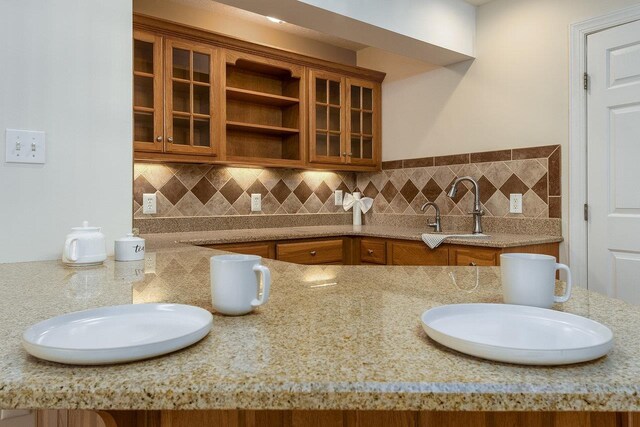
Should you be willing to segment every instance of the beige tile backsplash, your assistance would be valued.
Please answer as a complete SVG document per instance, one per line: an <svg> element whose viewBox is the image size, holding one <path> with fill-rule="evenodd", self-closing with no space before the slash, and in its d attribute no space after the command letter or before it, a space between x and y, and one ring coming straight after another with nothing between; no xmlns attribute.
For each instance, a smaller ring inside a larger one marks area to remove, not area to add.
<svg viewBox="0 0 640 427"><path fill-rule="evenodd" d="M481 201L487 217L560 218L560 146L546 146L482 153L471 153L431 158L398 160L383 163L383 170L375 173L334 172L225 167L205 165L140 163L134 165L134 218L250 215L250 193L262 193L262 212L257 215L342 212L341 207L334 205L333 193L337 188L349 193L358 189L365 195L374 199L373 213L418 214L422 203L435 200L444 215L466 215L473 203L473 194L468 183L460 187L456 199L446 197L446 190L456 177L467 175L477 179L481 187ZM142 193L157 192L157 215L142 215ZM523 214L509 214L509 193L523 193Z"/></svg>

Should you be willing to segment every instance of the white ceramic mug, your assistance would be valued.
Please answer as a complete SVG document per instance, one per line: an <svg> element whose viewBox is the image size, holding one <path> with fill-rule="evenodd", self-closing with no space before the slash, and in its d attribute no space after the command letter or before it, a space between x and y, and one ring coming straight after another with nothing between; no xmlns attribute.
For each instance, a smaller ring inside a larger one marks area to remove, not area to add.
<svg viewBox="0 0 640 427"><path fill-rule="evenodd" d="M269 297L270 285L270 272L268 268L261 265L261 257L253 255L220 255L211 257L210 263L211 269L211 281L212 303L215 310L220 313L230 315L241 315L249 313L257 307L266 303ZM262 279L262 291L259 296L260 275Z"/></svg>
<svg viewBox="0 0 640 427"><path fill-rule="evenodd" d="M551 308L554 303L564 303L569 299L572 286L571 271L567 265L556 263L555 257L547 255L518 253L500 254L503 295L504 303L511 304L534 306L544 308ZM555 296L555 278L557 270L564 270L567 274L566 288L563 296Z"/></svg>

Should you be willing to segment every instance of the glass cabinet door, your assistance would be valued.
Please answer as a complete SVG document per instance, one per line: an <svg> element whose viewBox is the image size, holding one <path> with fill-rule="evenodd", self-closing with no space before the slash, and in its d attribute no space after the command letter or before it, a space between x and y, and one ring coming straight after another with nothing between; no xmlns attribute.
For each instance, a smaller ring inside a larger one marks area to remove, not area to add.
<svg viewBox="0 0 640 427"><path fill-rule="evenodd" d="M380 108L376 101L379 99L379 85L370 82L353 79L347 79L347 101L349 113L348 116L348 145L347 154L349 162L353 164L372 165L376 165L378 154L378 143L380 138L377 124Z"/></svg>
<svg viewBox="0 0 640 427"><path fill-rule="evenodd" d="M138 151L159 152L163 150L163 110L162 87L162 38L152 34L135 30L133 44L133 133L134 149Z"/></svg>
<svg viewBox="0 0 640 427"><path fill-rule="evenodd" d="M214 124L219 118L219 102L217 89L217 73L214 69L218 52L212 48L195 44L191 42L183 42L173 39L166 39L165 46L165 89L166 99L165 124L167 143L167 152L200 155L217 155L217 140L214 130Z"/></svg>
<svg viewBox="0 0 640 427"><path fill-rule="evenodd" d="M345 145L344 141L345 135L345 79L338 75L312 70L310 74L310 109L310 161L321 163L344 163L346 159Z"/></svg>

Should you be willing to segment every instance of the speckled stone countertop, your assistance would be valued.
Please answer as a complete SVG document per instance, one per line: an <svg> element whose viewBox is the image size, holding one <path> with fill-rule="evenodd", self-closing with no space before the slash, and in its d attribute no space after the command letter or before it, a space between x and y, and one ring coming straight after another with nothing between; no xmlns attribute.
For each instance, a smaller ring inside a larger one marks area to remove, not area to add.
<svg viewBox="0 0 640 427"><path fill-rule="evenodd" d="M327 226L308 226L281 228L264 228L233 230L223 230L171 233L146 234L142 236L153 241L157 247L162 246L172 246L177 242L195 245L203 245L278 240L346 236L377 237L420 241L422 234L430 231L423 228L397 227L378 225L364 225L360 226L346 225L331 225ZM562 236L495 233L489 233L489 238L466 238L458 237L447 239L444 243L500 248L559 242L563 241ZM446 234L469 234L468 231L453 231Z"/></svg>
<svg viewBox="0 0 640 427"><path fill-rule="evenodd" d="M500 302L499 268L370 266L307 266L264 260L272 272L271 300L251 315L240 317L215 316L211 333L199 343L176 353L146 361L103 367L74 367L40 361L26 354L20 343L21 334L30 324L69 311L113 304L155 302L187 303L210 309L209 257L221 251L176 244L170 248L149 250L146 263L116 263L109 259L103 266L78 270L67 268L55 261L0 265L0 331L3 341L0 351L0 408L181 409L211 409L224 408L269 409L514 410L640 411L640 309L576 287L570 302L557 308L601 321L613 330L617 341L610 355L590 363L561 367L529 367L490 362L451 351L429 340L418 321L422 311L444 304L471 302Z"/></svg>

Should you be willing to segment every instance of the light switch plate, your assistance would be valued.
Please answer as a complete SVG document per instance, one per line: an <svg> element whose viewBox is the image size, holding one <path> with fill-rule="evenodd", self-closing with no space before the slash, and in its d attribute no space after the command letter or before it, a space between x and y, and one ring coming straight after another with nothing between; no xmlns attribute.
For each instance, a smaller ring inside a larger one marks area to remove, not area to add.
<svg viewBox="0 0 640 427"><path fill-rule="evenodd" d="M343 203L343 191L341 190L335 190L334 195L334 202L335 206L341 206Z"/></svg>
<svg viewBox="0 0 640 427"><path fill-rule="evenodd" d="M11 129L6 129L6 136L5 140L6 152L5 161L8 163L18 163L41 164L45 164L45 132L41 131L35 131Z"/></svg>
<svg viewBox="0 0 640 427"><path fill-rule="evenodd" d="M252 193L251 196L251 211L254 212L260 212L261 210L261 194L259 193Z"/></svg>
<svg viewBox="0 0 640 427"><path fill-rule="evenodd" d="M510 194L510 213L517 213L521 214L522 212L522 194L517 193L514 193Z"/></svg>
<svg viewBox="0 0 640 427"><path fill-rule="evenodd" d="M156 193L144 193L143 196L143 214L156 214L157 212L157 200Z"/></svg>

